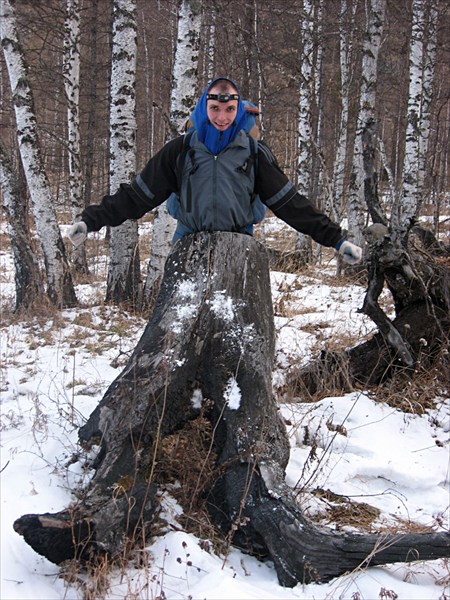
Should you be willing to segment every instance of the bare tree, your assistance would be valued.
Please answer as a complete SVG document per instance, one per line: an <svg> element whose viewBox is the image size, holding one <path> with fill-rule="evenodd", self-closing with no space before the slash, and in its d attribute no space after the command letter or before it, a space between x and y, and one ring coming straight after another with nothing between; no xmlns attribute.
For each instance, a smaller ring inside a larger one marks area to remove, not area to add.
<svg viewBox="0 0 450 600"><path fill-rule="evenodd" d="M207 3L209 4L205 9L205 21L204 26L205 32L204 36L205 44L205 58L203 62L203 79L210 81L214 78L215 58L215 50L216 30L217 8L214 4Z"/></svg>
<svg viewBox="0 0 450 600"><path fill-rule="evenodd" d="M28 78L23 54L17 32L15 11L9 0L1 0L0 25L2 46L7 66L12 93L16 119L17 133L21 159L31 198L33 215L43 252L47 277L47 292L51 302L56 306L74 306L77 301L63 242L58 224L50 186L43 164L35 116L33 96Z"/></svg>
<svg viewBox="0 0 450 600"><path fill-rule="evenodd" d="M356 244L363 246L363 231L365 223L366 205L366 197L367 193L373 194L373 187L376 183L376 174L373 170L373 163L368 155L373 154L376 132L376 114L375 109L378 55L381 43L385 8L385 0L368 0L367 5L367 21L362 50L362 68L358 117L348 206L347 210L350 236Z"/></svg>
<svg viewBox="0 0 450 600"><path fill-rule="evenodd" d="M425 192L424 186L427 169L427 154L431 123L430 107L431 103L435 65L437 26L437 10L436 1L414 0L412 5L413 13L410 53L408 108L405 153L401 202L394 208L394 216L399 225L405 230L410 224L413 218L418 212L423 201Z"/></svg>
<svg viewBox="0 0 450 600"><path fill-rule="evenodd" d="M335 149L335 154L332 179L333 199L330 198L331 204L328 210L336 220L340 213L340 208L343 204L347 149L350 99L350 85L352 77L351 66L351 62L353 54L353 34L356 5L356 0L341 0L340 4L339 23L339 49L340 81L341 101L337 143Z"/></svg>
<svg viewBox="0 0 450 600"><path fill-rule="evenodd" d="M67 102L67 137L69 172L69 194L73 220L83 211L83 203L80 132L80 13L79 0L67 0L64 34L64 60L63 64L64 84ZM73 250L73 262L77 270L86 274L88 270L85 245L81 244Z"/></svg>
<svg viewBox="0 0 450 600"><path fill-rule="evenodd" d="M136 0L115 0L113 6L113 23L110 119L110 190L112 194L122 183L131 180L136 170L136 118L135 99L137 39ZM138 225L135 221L128 221L111 230L110 245L110 259L107 284L106 301L118 303L128 302L133 306L137 306L140 286L140 274Z"/></svg>
<svg viewBox="0 0 450 600"><path fill-rule="evenodd" d="M180 0L178 16L178 30L174 61L169 122L170 126L166 142L181 133L194 106L198 87L198 70L199 40L202 18L202 5L201 0ZM163 272L165 262L170 251L172 238L175 230L176 222L168 213L165 203L155 211L151 253L146 281L144 289L144 304L148 304L154 292L158 288Z"/></svg>
<svg viewBox="0 0 450 600"><path fill-rule="evenodd" d="M39 265L31 244L31 233L28 227L26 205L24 201L25 190L20 176L14 170L4 145L0 142L0 187L3 192L8 227L15 268L15 288L16 294L15 309L19 310L35 307L37 302L41 302L44 291Z"/></svg>
<svg viewBox="0 0 450 600"><path fill-rule="evenodd" d="M315 98L315 81L318 76L316 59L317 55L315 51L315 21L314 17L315 11L314 0L303 0L302 27L303 34L300 61L299 107L298 130L297 177L297 186L300 193L310 198L312 194L313 184L313 156L315 141L313 117ZM296 250L300 252L301 261L306 263L312 261L312 241L310 237L300 233L296 233Z"/></svg>
<svg viewBox="0 0 450 600"><path fill-rule="evenodd" d="M93 2L89 8L88 17L89 28L88 30L87 41L89 49L87 56L87 60L90 76L87 80L87 85L86 94L87 98L86 117L87 124L84 134L83 140L84 144L84 192L83 205L90 204L94 181L95 164L98 159L98 135L95 128L100 100L98 91L98 87L100 75L103 70L100 61L100 40L100 26L99 3Z"/></svg>

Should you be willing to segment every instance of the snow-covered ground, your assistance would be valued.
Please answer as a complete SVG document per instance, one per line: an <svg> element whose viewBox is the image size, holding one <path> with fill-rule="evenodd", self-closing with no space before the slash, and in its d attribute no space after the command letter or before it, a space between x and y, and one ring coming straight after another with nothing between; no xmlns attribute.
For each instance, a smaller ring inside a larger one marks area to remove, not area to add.
<svg viewBox="0 0 450 600"><path fill-rule="evenodd" d="M74 457L78 453L77 432L125 364L145 325L143 320L118 309L93 303L101 296L102 285L78 287L78 294L84 305L47 320L35 317L23 322L1 318L1 600L24 599L83 598L82 588L61 578L57 567L35 553L11 527L15 519L23 514L53 512L63 509L73 500L75 490L87 483L90 475ZM398 411L364 392L354 392L313 403L294 401L280 395L281 411L286 420L291 442L291 459L286 472L289 485L326 490L343 496L351 502L368 505L376 512L373 528L430 526L437 530L449 530L449 447L450 411L447 398L437 398L435 408L419 416ZM148 548L146 567L110 573L108 591L91 597L155 599L329 599L370 600L380 598L444 600L450 597L450 570L447 560L408 563L364 569L323 584L298 585L292 589L279 586L273 564L261 562L232 548L227 556L218 556L192 535L169 527L167 533L156 538ZM365 288L333 281L333 259L302 276L275 272L271 274L277 336L277 359L273 385L281 390L290 367L307 363L320 350L369 335L374 326L360 313ZM4 247L0 255L1 307L13 304L13 265L8 249ZM299 500L310 516L321 515L331 528L336 525L326 517L333 500L306 492ZM169 495L164 494L163 503L167 523L173 522L181 509Z"/></svg>

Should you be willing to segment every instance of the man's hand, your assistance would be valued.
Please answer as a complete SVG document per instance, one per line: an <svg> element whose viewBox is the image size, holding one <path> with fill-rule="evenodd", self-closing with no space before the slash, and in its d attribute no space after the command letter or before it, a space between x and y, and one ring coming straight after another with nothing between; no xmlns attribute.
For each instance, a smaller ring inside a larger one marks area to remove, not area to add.
<svg viewBox="0 0 450 600"><path fill-rule="evenodd" d="M362 253L362 249L358 246L348 241L344 241L339 247L338 252L343 258L343 259L347 264L352 265L356 264L361 261Z"/></svg>
<svg viewBox="0 0 450 600"><path fill-rule="evenodd" d="M69 231L68 236L75 248L82 244L86 240L87 234L87 225L82 221L80 221L75 223L70 227Z"/></svg>

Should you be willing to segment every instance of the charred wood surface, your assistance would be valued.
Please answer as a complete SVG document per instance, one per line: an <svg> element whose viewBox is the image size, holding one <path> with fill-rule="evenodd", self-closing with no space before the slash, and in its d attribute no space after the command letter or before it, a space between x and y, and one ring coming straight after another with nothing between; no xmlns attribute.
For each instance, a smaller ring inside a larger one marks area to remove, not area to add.
<svg viewBox="0 0 450 600"><path fill-rule="evenodd" d="M325 581L358 567L389 562L441 557L450 555L448 535L442 533L383 537L376 535L343 534L317 526L305 518L293 492L283 480L289 455L289 442L272 393L272 370L274 358L274 328L267 254L264 247L248 236L228 233L204 234L189 235L176 244L169 258L154 312L125 369L112 384L80 432L82 444L99 446L93 479L78 503L58 514L25 515L15 522L15 528L36 551L57 564L71 557L89 561L102 554L121 555L130 543L147 544L157 513L155 463L161 441L198 417L202 405L211 427L219 475L206 494L209 510L217 526L229 534L232 542L248 551L273 560L281 585L293 586L300 582Z"/></svg>
<svg viewBox="0 0 450 600"><path fill-rule="evenodd" d="M384 224L378 223L366 229L367 248L366 255L368 283L365 299L360 311L372 319L379 331L369 339L346 352L324 352L317 362L312 363L295 376L299 394L320 395L320 390L341 388L346 391L356 385L376 385L388 381L398 372L413 377L416 370L428 369L440 359L443 372L448 372L448 354L450 323L450 249L435 240L431 233L417 227L412 228L406 241L395 232L391 232ZM379 301L381 293L386 287L391 294L394 308L394 316L388 316Z"/></svg>

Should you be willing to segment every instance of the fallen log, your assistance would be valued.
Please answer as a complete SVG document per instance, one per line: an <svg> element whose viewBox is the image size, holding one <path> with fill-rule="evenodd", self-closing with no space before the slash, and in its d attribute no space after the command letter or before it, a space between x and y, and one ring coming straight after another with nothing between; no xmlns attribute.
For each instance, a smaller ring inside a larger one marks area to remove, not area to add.
<svg viewBox="0 0 450 600"><path fill-rule="evenodd" d="M69 558L94 561L97 555L123 556L130 545L147 545L158 510L156 499L158 456L163 440L203 414L211 424L211 450L217 458L217 478L205 493L211 517L235 545L274 562L280 583L291 587L300 582L325 581L361 566L416 559L426 560L450 555L449 536L445 533L394 535L387 536L340 533L315 525L304 516L293 492L283 480L289 456L289 445L285 428L272 392L272 370L274 358L274 328L267 254L263 246L249 236L229 233L201 233L185 237L177 243L169 257L154 312L125 369L112 384L80 432L80 443L100 446L91 483L79 501L62 513L22 516L13 526L35 550L57 564Z"/></svg>

